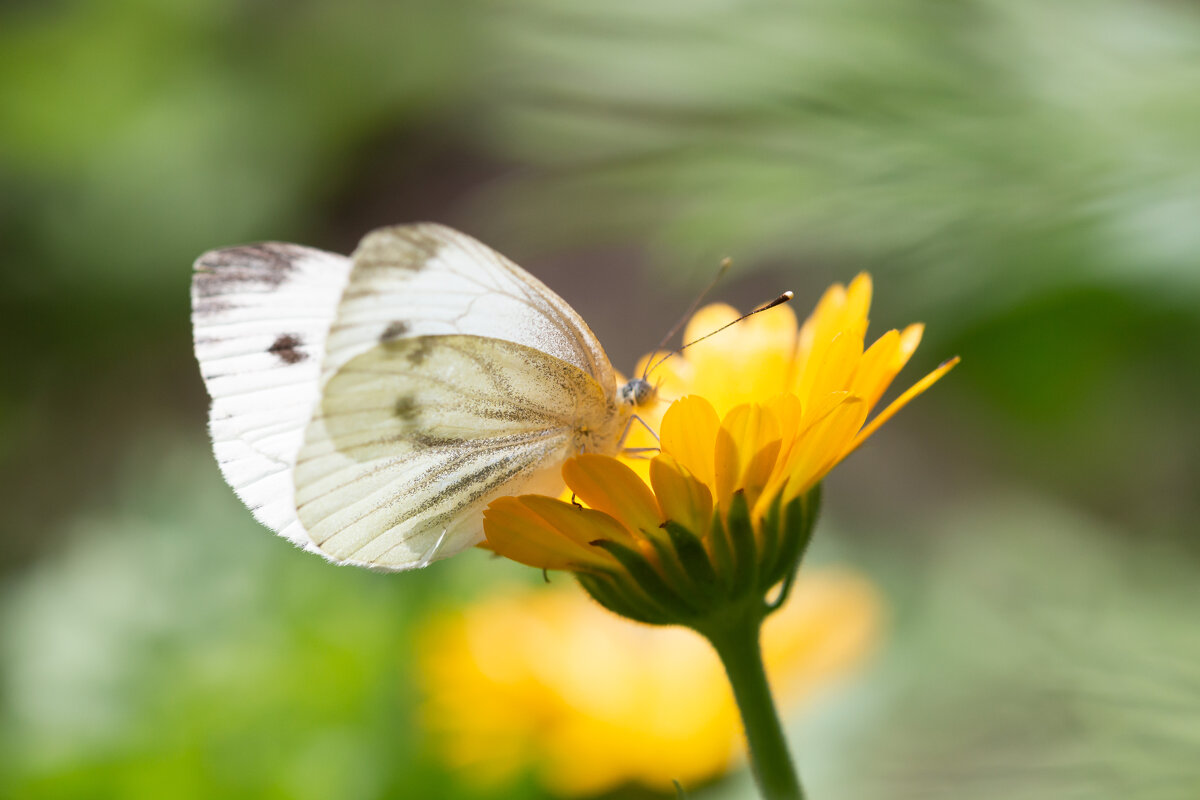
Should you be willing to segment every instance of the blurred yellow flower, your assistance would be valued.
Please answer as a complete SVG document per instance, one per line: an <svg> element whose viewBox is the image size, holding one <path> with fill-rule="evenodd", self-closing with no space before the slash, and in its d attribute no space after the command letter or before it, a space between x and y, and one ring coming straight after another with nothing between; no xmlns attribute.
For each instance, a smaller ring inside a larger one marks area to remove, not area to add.
<svg viewBox="0 0 1200 800"><path fill-rule="evenodd" d="M553 588L494 598L430 621L419 643L419 672L427 695L422 718L447 762L471 779L494 784L532 771L548 789L564 796L592 795L632 782L668 792L673 778L690 787L724 773L738 756L740 731L737 711L719 661L705 641L685 629L636 626L608 613L576 591ZM766 623L764 641L768 670L786 705L794 707L855 669L879 638L882 606L871 583L851 573L813 571L799 581L789 602Z"/></svg>

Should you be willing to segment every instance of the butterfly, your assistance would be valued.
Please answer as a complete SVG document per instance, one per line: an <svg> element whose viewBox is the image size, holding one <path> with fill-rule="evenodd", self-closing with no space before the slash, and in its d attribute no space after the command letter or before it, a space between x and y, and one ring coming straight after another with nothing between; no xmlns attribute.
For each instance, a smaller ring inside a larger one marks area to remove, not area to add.
<svg viewBox="0 0 1200 800"><path fill-rule="evenodd" d="M350 258L294 244L267 243L210 251L196 261L191 293L195 352L211 402L209 424L215 455L225 479L259 522L297 545L337 563L391 571L421 567L482 541L482 510L497 497L524 492L559 494L561 464L576 453L617 453L637 408L655 401L655 390L643 377L618 385L617 375L593 331L564 300L516 264L471 237L441 225L424 223L382 228L367 234Z"/></svg>

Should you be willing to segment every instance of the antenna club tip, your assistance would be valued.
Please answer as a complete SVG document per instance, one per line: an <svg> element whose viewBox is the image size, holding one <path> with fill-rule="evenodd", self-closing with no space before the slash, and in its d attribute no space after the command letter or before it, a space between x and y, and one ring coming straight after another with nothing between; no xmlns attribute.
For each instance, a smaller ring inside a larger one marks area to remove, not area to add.
<svg viewBox="0 0 1200 800"><path fill-rule="evenodd" d="M733 261L731 257L727 256L721 260L719 265L719 269L723 271L729 269L732 265Z"/></svg>
<svg viewBox="0 0 1200 800"><path fill-rule="evenodd" d="M794 294L791 290L783 293L770 302L752 311L751 314L755 314L775 307L786 303L792 300L794 296Z"/></svg>

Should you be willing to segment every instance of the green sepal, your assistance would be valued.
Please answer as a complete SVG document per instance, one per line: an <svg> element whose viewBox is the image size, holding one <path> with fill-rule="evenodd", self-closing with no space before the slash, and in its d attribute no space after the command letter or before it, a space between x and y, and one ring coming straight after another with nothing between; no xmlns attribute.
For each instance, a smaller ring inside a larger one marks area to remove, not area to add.
<svg viewBox="0 0 1200 800"><path fill-rule="evenodd" d="M779 559L784 539L782 528L782 492L774 496L760 522L759 590L766 592L783 577L779 572Z"/></svg>
<svg viewBox="0 0 1200 800"><path fill-rule="evenodd" d="M717 575L702 542L699 537L687 528L669 519L662 527L666 531L684 572L688 575L698 590L708 596L714 593L718 585Z"/></svg>
<svg viewBox="0 0 1200 800"><path fill-rule="evenodd" d="M801 560L811 539L820 504L820 485L785 504L779 495L770 502L756 530L744 492L735 492L724 512L715 512L706 538L674 521L663 522L659 530L642 532L655 551L648 557L634 548L604 539L591 542L614 557L620 567L577 572L579 584L605 608L636 621L655 625L682 624L705 633L722 629L731 617L746 614L760 618L780 607L787 600ZM778 585L779 591L769 603L763 596Z"/></svg>
<svg viewBox="0 0 1200 800"><path fill-rule="evenodd" d="M732 585L734 577L735 567L731 546L724 527L723 515L714 509L708 537L708 543L712 562L719 584L727 589Z"/></svg>
<svg viewBox="0 0 1200 800"><path fill-rule="evenodd" d="M622 586L620 579L608 574L576 572L575 577L585 591L602 606L616 614L638 622L655 625L672 624L669 616L646 598L629 591L630 587Z"/></svg>
<svg viewBox="0 0 1200 800"><path fill-rule="evenodd" d="M694 582L687 574L674 547L670 542L668 537L664 537L656 530L654 535L646 535L658 556L661 567L661 575L672 591L684 598L695 608L703 607L706 599Z"/></svg>
<svg viewBox="0 0 1200 800"><path fill-rule="evenodd" d="M726 517L728 535L733 547L734 561L733 579L729 587L731 597L740 597L745 594L754 586L756 573L758 569L758 548L747 502L743 491L739 490L733 494Z"/></svg>
<svg viewBox="0 0 1200 800"><path fill-rule="evenodd" d="M607 540L599 540L591 543L609 552L623 567L636 586L646 593L650 600L661 606L665 613L681 621L686 618L696 615L699 609L686 600L670 587L656 569L641 555L632 549L618 543Z"/></svg>
<svg viewBox="0 0 1200 800"><path fill-rule="evenodd" d="M820 506L821 488L819 484L803 495L789 502L784 512L783 525L783 546L779 559L772 572L777 576L773 582L783 581L783 585L778 596L769 606L773 610L781 606L786 600L804 554L811 539Z"/></svg>

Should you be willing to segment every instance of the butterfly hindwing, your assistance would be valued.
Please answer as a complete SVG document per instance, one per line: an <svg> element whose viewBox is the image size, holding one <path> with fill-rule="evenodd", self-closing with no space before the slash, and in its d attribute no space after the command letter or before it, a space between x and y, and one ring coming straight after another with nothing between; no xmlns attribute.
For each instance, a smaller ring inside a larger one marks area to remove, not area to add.
<svg viewBox="0 0 1200 800"><path fill-rule="evenodd" d="M441 558L476 543L481 536L481 510L495 497L531 488L555 493L562 487L558 469L576 445L579 427L603 427L613 414L604 390L588 375L575 366L539 350L504 340L466 335L407 337L385 342L348 361L325 385L319 411L313 416L295 472L296 496L300 519L317 547L333 560L388 569L418 567L435 554Z"/></svg>

